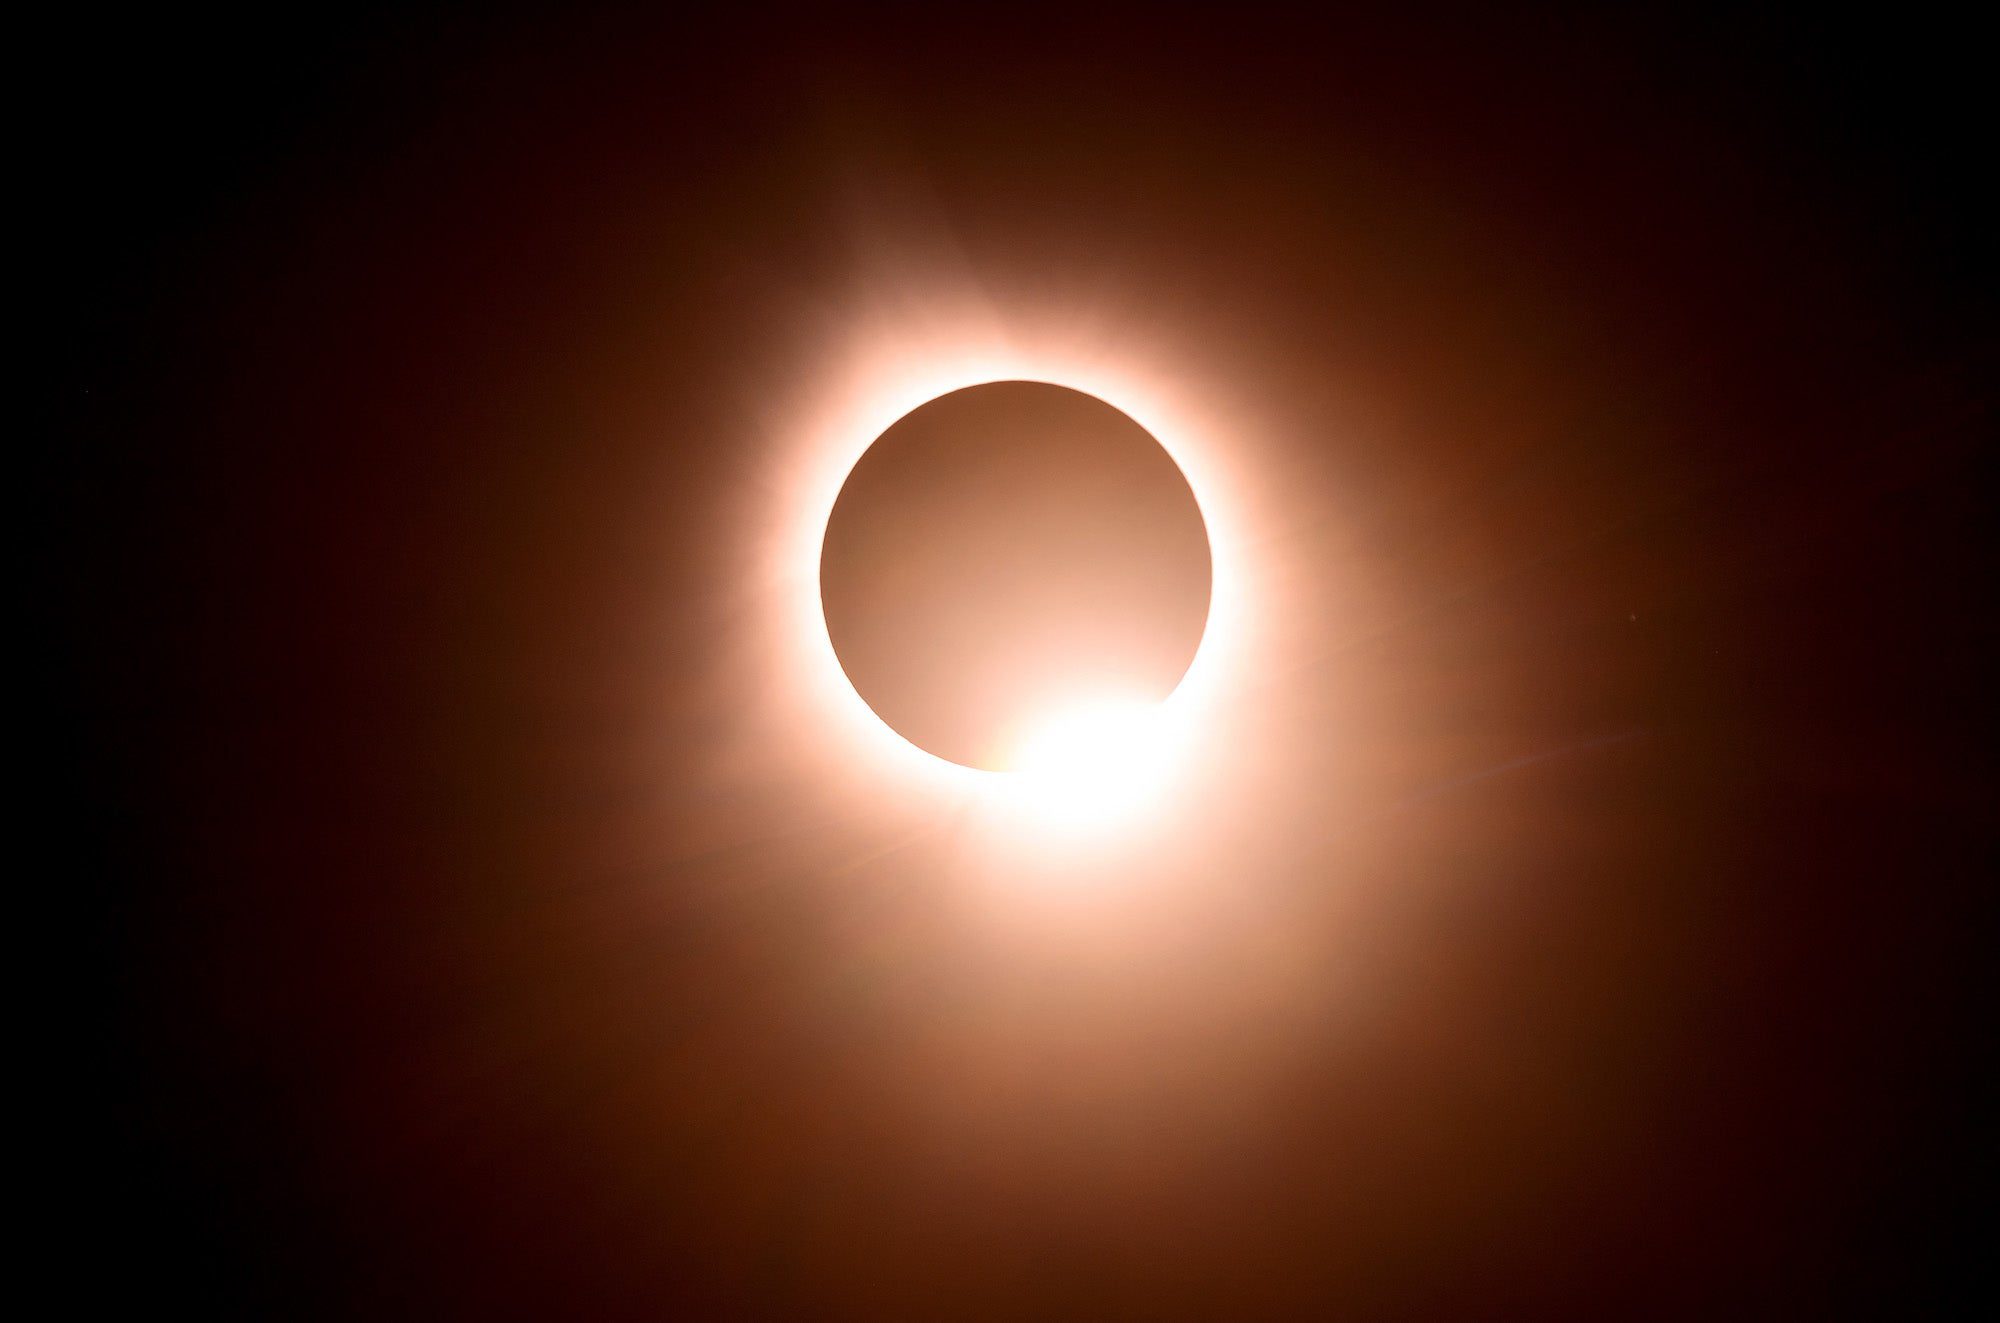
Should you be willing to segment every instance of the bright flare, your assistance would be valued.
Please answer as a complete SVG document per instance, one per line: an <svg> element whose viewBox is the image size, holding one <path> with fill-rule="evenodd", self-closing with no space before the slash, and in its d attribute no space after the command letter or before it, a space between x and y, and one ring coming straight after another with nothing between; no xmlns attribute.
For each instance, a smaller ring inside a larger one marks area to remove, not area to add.
<svg viewBox="0 0 2000 1323"><path fill-rule="evenodd" d="M1166 709L1160 704L1113 698L1063 708L1029 732L1016 751L1008 778L1017 803L1047 821L1083 827L1105 825L1122 819L1155 797L1169 768Z"/></svg>

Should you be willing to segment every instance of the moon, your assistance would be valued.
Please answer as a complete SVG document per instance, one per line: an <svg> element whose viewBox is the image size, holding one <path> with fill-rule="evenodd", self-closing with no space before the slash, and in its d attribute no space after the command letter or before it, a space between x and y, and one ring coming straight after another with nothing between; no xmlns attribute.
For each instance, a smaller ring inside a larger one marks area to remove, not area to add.
<svg viewBox="0 0 2000 1323"><path fill-rule="evenodd" d="M1119 408L1081 391L1042 381L997 381L966 387L932 399L898 419L867 449L849 474L830 512L821 548L820 593L828 635L845 676L876 715L905 740L944 760L989 771L1016 770L1025 744L1056 714L1105 705L1158 704L1174 691L1195 657L1207 623L1212 585L1211 546L1199 504L1181 468L1148 431Z"/></svg>

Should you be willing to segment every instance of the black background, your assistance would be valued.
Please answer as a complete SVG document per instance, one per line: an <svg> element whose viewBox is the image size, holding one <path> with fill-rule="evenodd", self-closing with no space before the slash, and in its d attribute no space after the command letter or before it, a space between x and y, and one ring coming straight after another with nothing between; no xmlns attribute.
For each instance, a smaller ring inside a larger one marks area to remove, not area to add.
<svg viewBox="0 0 2000 1323"><path fill-rule="evenodd" d="M29 128L49 233L25 257L56 285L53 498L35 582L56 615L55 857L32 880L82 919L45 1016L62 1027L59 1235L88 1258L72 1297L265 1316L1979 1317L1988 1304L1970 1203L1992 1148L1979 968L1989 949L1991 611L1977 455L1991 436L1990 153L1974 36L1926 13L1291 13L1078 6L693 13L91 13L22 54L48 80ZM1242 463L1286 491L1284 644L1243 803L1212 852L1266 908L1208 931L1192 960L1248 971L1338 925L1315 888L1335 877L1444 900L1378 956L1397 1006L1361 1050L1310 1030L1308 979L1274 1020L1225 995L1181 1003L1136 973L1041 968L1010 1005L1031 1082L990 1105L1045 1165L973 1179L896 1119L916 1060L1001 1013L942 970L970 939L923 893L924 861L865 867L880 839L766 724L739 547L762 492L755 401L812 364L870 278L853 250L904 207L1000 305L1107 287L1117 316L1150 318L1266 424ZM1414 1044L1461 1026L1504 1059L1554 1063L1512 1094L1451 1047L1432 1070ZM1124 1052L1160 1062L1080 1101L1055 1082ZM1152 1127L1151 1161L1107 1166L1118 1136ZM1222 1047L1277 1022L1253 1070ZM875 965L897 975L853 991L863 930ZM1442 878L1513 898L1473 911Z"/></svg>

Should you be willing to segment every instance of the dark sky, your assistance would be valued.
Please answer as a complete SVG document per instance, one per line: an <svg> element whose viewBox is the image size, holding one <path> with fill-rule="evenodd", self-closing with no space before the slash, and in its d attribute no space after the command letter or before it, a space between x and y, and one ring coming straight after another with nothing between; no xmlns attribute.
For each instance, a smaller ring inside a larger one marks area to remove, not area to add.
<svg viewBox="0 0 2000 1323"><path fill-rule="evenodd" d="M34 591L55 606L57 862L33 881L75 907L79 954L62 977L58 1227L93 1260L74 1296L257 1317L1860 1318L1981 1317L1982 1246L1960 1207L1990 1184L1989 1028L1974 1007L1990 945L1992 629L1979 453L1993 436L1990 159L1973 34L1917 7L1850 22L1815 12L1280 12L1072 6L656 13L93 14L23 57L55 73L31 132L49 235L29 256L60 287L49 520ZM852 359L889 340L951 350L967 305L1002 332L1122 353L1217 419L1269 609L1183 837L1075 865L1069 884L1108 887L1069 927L996 916L980 887L1018 881L875 768L843 764L781 647L766 546L815 406Z"/></svg>

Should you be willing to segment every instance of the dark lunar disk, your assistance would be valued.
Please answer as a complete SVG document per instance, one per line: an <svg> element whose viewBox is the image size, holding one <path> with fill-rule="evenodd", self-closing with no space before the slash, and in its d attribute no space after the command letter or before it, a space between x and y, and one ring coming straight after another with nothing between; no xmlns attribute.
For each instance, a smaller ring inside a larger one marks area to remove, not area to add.
<svg viewBox="0 0 2000 1323"><path fill-rule="evenodd" d="M840 664L860 695L891 729L936 756L973 767L1005 771L1011 750L1039 720L1072 704L1104 698L1158 700L1172 692L1193 659L1205 627L1211 591L1211 559L1205 524L1185 477L1158 442L1128 415L1089 394L1047 383L1008 381L971 386L925 403L890 426L854 466L831 512L822 548L821 593L829 633Z"/></svg>

